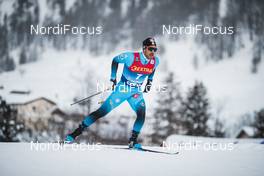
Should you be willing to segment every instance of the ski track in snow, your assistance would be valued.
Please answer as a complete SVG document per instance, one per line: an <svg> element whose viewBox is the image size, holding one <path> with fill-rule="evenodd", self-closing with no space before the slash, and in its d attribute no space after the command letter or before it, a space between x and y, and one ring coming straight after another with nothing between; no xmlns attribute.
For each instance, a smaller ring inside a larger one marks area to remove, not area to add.
<svg viewBox="0 0 264 176"><path fill-rule="evenodd" d="M54 151L50 150L42 151L31 150L31 143L0 143L0 153L1 157L0 164L1 176L24 176L37 175L41 176L54 175L62 175L66 176L79 175L83 175L100 176L104 175L123 176L133 176L137 175L152 176L160 175L169 176L187 176L191 175L212 176L210 175L219 176L263 176L263 162L264 150L263 145L254 143L237 143L232 151L222 151L186 150L180 150L180 154L176 155L168 155L118 149L112 149L108 146L104 146L99 150L74 150L68 147L64 150ZM154 147L156 150L158 147Z"/></svg>

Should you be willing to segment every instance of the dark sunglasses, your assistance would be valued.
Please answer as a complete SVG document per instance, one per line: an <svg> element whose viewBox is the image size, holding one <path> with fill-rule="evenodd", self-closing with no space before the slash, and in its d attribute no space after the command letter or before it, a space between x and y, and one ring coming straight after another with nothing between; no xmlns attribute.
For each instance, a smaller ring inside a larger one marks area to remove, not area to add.
<svg viewBox="0 0 264 176"><path fill-rule="evenodd" d="M148 50L152 52L154 51L155 53L157 50L157 48L152 47L148 47Z"/></svg>

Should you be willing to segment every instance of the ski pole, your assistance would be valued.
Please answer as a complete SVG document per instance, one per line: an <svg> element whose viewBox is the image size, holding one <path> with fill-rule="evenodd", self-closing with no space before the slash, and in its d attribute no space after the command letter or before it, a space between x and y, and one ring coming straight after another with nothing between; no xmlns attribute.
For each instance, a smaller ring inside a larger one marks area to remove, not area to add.
<svg viewBox="0 0 264 176"><path fill-rule="evenodd" d="M102 93L111 89L113 88L109 87L104 90L100 91L85 98L77 101L69 105L71 105L71 106L75 104L77 104L91 98Z"/></svg>

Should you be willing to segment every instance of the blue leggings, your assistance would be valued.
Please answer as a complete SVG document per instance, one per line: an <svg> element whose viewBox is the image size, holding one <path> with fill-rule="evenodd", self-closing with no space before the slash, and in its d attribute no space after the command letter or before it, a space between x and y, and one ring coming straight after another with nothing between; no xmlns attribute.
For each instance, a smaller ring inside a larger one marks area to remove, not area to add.
<svg viewBox="0 0 264 176"><path fill-rule="evenodd" d="M145 119L145 109L146 111L145 103L142 92L138 91L138 89L136 88L132 88L126 84L125 87L123 82L119 82L115 89L111 94L101 106L101 107L87 116L85 118L82 123L85 127L88 127L101 117L103 117L126 100L127 100L130 105L132 108L136 113L137 117L133 127L133 130L139 133L144 123Z"/></svg>

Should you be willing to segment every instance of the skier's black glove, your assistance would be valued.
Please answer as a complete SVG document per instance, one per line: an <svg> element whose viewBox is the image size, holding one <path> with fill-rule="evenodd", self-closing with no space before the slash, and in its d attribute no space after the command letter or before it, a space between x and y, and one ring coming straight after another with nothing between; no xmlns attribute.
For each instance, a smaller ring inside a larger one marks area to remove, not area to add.
<svg viewBox="0 0 264 176"><path fill-rule="evenodd" d="M145 93L148 93L150 90L152 83L152 81L150 80L148 80L144 90Z"/></svg>
<svg viewBox="0 0 264 176"><path fill-rule="evenodd" d="M117 83L116 79L111 79L109 80L113 83L112 85L112 89L113 91Z"/></svg>

